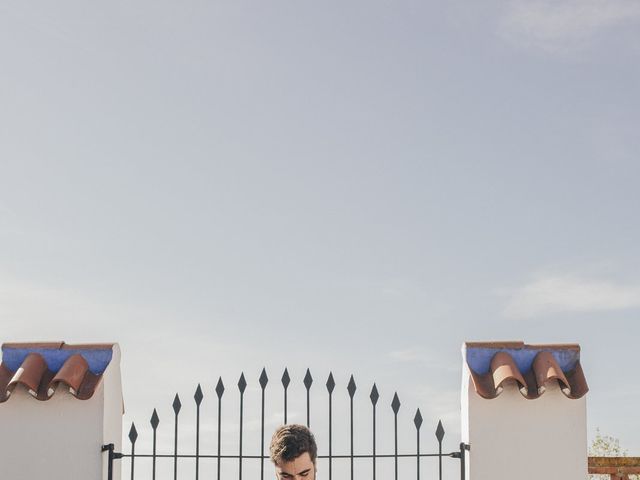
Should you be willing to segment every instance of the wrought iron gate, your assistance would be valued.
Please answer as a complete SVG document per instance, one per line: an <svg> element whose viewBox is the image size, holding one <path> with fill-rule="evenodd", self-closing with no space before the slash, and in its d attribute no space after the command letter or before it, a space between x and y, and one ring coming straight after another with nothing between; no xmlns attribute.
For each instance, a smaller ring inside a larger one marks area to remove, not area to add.
<svg viewBox="0 0 640 480"><path fill-rule="evenodd" d="M158 459L173 459L173 479L178 480L178 459L191 459L195 465L195 479L199 480L201 461L212 460L217 462L216 473L216 480L221 480L221 466L223 461L237 461L239 480L243 478L243 463L247 460L260 460L260 479L264 480L264 463L269 457L265 452L265 390L269 380L264 368L259 378L261 393L261 432L260 453L247 455L243 449L244 396L247 385L243 372L238 382L240 409L238 454L221 454L221 439L222 403L225 387L221 377L218 381L215 390L217 398L217 454L204 454L200 452L200 407L204 397L201 385L197 386L194 397L196 408L195 453L191 454L178 453L178 437L179 415L183 405L177 393L172 404L174 415L173 421L174 431L172 453L157 453L157 430L161 422L155 408L150 419L153 439L151 453L136 453L136 443L139 434L133 422L128 435L130 443L130 453L116 452L113 444L102 445L102 451L107 454L108 470L108 480L113 480L114 462L124 458L129 459L129 472L123 472L122 477L130 476L131 480L137 480L135 468L137 459L148 459L151 463L151 479L156 480ZM443 453L443 442L445 431L440 420L434 432L438 443L438 452L425 453L421 451L420 443L423 420L419 407L416 411L413 421L415 429L415 451L411 453L398 451L398 414L401 404L396 391L390 406L394 422L393 453L378 453L377 448L376 424L379 393L374 382L369 396L372 408L372 438L371 453L357 455L354 451L354 397L357 387L352 374L347 386L350 406L350 453L333 453L333 395L336 384L331 372L325 384L328 395L328 437L327 454L318 455L318 459L326 459L328 463L328 479L332 480L333 460L350 460L350 480L354 480L354 459L371 459L372 479L376 480L376 468L378 459L394 459L394 480L398 480L398 459L415 459L417 479L421 479L421 459L428 457L437 457L437 479L443 480L443 459L449 458L456 459L459 463L460 479L465 480L465 458L470 446L461 442L457 451ZM306 391L306 425L310 427L310 390L314 380L308 368L303 380ZM291 380L286 367L280 381L283 388L284 412L284 424L288 419L288 390ZM319 452L323 445L319 445Z"/></svg>

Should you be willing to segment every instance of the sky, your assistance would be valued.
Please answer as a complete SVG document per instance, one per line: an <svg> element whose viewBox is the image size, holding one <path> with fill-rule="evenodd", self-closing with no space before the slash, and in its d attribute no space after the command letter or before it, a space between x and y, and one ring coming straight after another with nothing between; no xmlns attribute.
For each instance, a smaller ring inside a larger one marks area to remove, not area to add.
<svg viewBox="0 0 640 480"><path fill-rule="evenodd" d="M640 302L640 225L638 221L640 162L640 3L634 0L371 1L113 1L101 4L64 0L56 3L7 1L0 6L0 341L118 342L121 346L126 420L146 425L154 406L167 419L175 392L188 399L200 381L212 406L216 379L222 375L230 393L243 370L254 394L261 369L266 366L273 386L286 365L298 385L308 366L316 379L318 403L327 374L333 370L341 396L352 373L364 403L375 380L386 408L397 390L408 422L419 405L429 429L442 417L453 448L459 436L460 346L466 340L523 340L529 343L579 342L588 383L589 438L599 431L617 437L630 454L640 455L637 376Z"/></svg>

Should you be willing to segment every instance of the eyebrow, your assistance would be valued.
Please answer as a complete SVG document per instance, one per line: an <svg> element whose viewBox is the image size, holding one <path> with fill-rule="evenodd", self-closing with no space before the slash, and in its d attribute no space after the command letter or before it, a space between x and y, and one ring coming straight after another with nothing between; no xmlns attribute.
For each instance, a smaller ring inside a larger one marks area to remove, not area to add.
<svg viewBox="0 0 640 480"><path fill-rule="evenodd" d="M281 473L281 477L287 478L291 478L295 475L302 475L310 472L311 468L309 468L307 469L302 471L295 474L284 472Z"/></svg>

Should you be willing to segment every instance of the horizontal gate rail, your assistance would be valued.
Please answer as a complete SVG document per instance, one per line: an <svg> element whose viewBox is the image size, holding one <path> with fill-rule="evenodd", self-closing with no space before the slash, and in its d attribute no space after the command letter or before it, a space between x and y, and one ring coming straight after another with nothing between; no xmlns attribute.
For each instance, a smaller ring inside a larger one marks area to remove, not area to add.
<svg viewBox="0 0 640 480"><path fill-rule="evenodd" d="M239 441L237 454L221 454L221 429L222 401L225 390L224 382L219 378L215 390L217 398L217 454L200 453L200 406L205 396L199 383L193 396L196 406L195 454L178 453L178 439L179 415L183 405L177 393L172 404L174 414L173 423L174 428L173 453L157 453L157 430L160 424L160 419L155 408L150 419L152 430L152 453L136 453L136 445L138 433L134 422L129 430L130 453L115 452L113 444L104 445L101 450L108 453L108 480L113 479L113 461L125 458L130 460L129 477L135 480L135 459L151 459L151 479L156 480L157 459L173 459L173 479L178 480L178 459L195 459L195 479L199 480L200 470L200 460L217 459L217 480L221 480L221 468L222 460L238 460L238 479L243 479L243 460L260 460L260 479L264 480L264 461L270 458L265 453L264 431L265 421L265 390L269 380L264 368L259 378L261 393L261 435L260 454L245 454L243 448L244 396L247 385L243 372L240 377L237 385L240 396ZM353 402L357 388L353 374L349 379L347 390L349 397L349 454L334 454L333 449L333 409L332 402L336 384L331 372L325 384L328 395L328 454L317 455L317 458L328 460L328 479L332 480L332 470L333 460L342 460L346 459L350 461L350 480L354 480L354 459L372 459L373 480L376 480L377 459L394 459L394 480L398 480L399 472L398 459L415 458L417 480L421 478L421 458L438 458L438 479L443 480L443 458L451 458L458 459L460 463L460 479L465 480L465 453L471 447L464 443L460 443L458 451L443 453L442 447L445 431L440 420L434 433L438 443L438 453L425 453L420 450L421 430L423 419L418 407L413 420L416 436L415 453L400 453L398 447L398 415L401 403L396 392L390 405L394 416L393 442L394 446L393 453L378 453L376 428L379 393L375 382L369 396L372 407L372 445L370 454L354 453L354 415ZM283 423L288 424L288 390L291 380L286 367L280 381L283 388ZM306 392L306 425L310 428L310 389L314 381L308 368L303 381Z"/></svg>

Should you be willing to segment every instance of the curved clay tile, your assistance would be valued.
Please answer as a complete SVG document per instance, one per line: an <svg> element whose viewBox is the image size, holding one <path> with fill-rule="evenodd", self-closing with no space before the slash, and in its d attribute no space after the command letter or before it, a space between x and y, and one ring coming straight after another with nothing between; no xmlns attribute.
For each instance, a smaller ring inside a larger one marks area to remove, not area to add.
<svg viewBox="0 0 640 480"><path fill-rule="evenodd" d="M56 389L60 384L64 384L72 395L81 400L85 400L91 398L100 384L102 373L111 360L110 351L105 358L99 358L102 368L98 368L99 373L92 373L89 369L89 363L97 358L93 354L93 350L109 350L113 348L113 344L67 345L63 342L54 343L25 343L3 344L2 349L3 357L9 352L13 363L5 362L0 363L0 403L7 400L16 386L21 385L25 387L31 395L40 400L47 400L55 394ZM61 359L64 359L61 366L54 371L50 371L47 362L53 358L52 364L58 366ZM19 367L14 370L19 361ZM18 350L17 354L11 350ZM13 368L8 367L10 363Z"/></svg>
<svg viewBox="0 0 640 480"><path fill-rule="evenodd" d="M525 379L510 354L506 352L497 352L493 357L490 364L490 370L485 374L479 374L470 369L473 383L477 393L484 398L489 399L496 398L503 390L503 383L510 381L514 381L523 395L527 394L529 387Z"/></svg>
<svg viewBox="0 0 640 480"><path fill-rule="evenodd" d="M571 399L579 399L589 391L579 360L573 370L566 372L562 370L552 353L548 351L541 351L534 358L531 369L525 372L520 371L512 356L506 352L497 352L492 358L489 371L484 374L479 374L470 369L471 376L475 390L482 397L486 399L496 398L503 390L503 383L513 380L518 386L521 394L528 399L537 399L544 393L546 384L551 381L557 381L563 393Z"/></svg>
<svg viewBox="0 0 640 480"><path fill-rule="evenodd" d="M523 392L527 392L528 388L527 384L511 355L505 352L497 352L491 360L491 371L496 393L498 396L502 391L504 382L512 380L516 382L520 391Z"/></svg>
<svg viewBox="0 0 640 480"><path fill-rule="evenodd" d="M4 363L0 363L0 402L6 401L9 395L7 389L9 382L13 376L13 372L12 372L6 367Z"/></svg>
<svg viewBox="0 0 640 480"><path fill-rule="evenodd" d="M96 375L89 371L88 370L83 381L77 390L75 394L76 398L82 400L86 400L92 397L95 392L100 381L103 375Z"/></svg>
<svg viewBox="0 0 640 480"><path fill-rule="evenodd" d="M67 385L73 395L78 395L77 394L86 375L89 367L87 361L79 354L74 354L67 359L49 384L47 394L51 397L59 384L63 383Z"/></svg>
<svg viewBox="0 0 640 480"><path fill-rule="evenodd" d="M483 375L476 373L473 369L469 369L474 387L477 393L482 397L486 399L494 399L497 395L493 378L490 372Z"/></svg>
<svg viewBox="0 0 640 480"><path fill-rule="evenodd" d="M15 372L7 387L9 393L18 385L23 385L33 397L38 397L40 388L45 378L48 371L47 365L43 357L37 353L30 353L23 361L19 368Z"/></svg>
<svg viewBox="0 0 640 480"><path fill-rule="evenodd" d="M570 390L568 393L563 390L563 393L572 399L576 399L580 398L586 394L589 390L583 370L579 361L578 361L574 369L566 373L566 377L568 381L570 386Z"/></svg>
<svg viewBox="0 0 640 480"><path fill-rule="evenodd" d="M532 368L533 372L534 372L538 395L543 394L546 388L546 384L553 380L557 380L562 390L570 388L569 383L563 372L552 353L548 351L540 351L535 357L533 361Z"/></svg>

